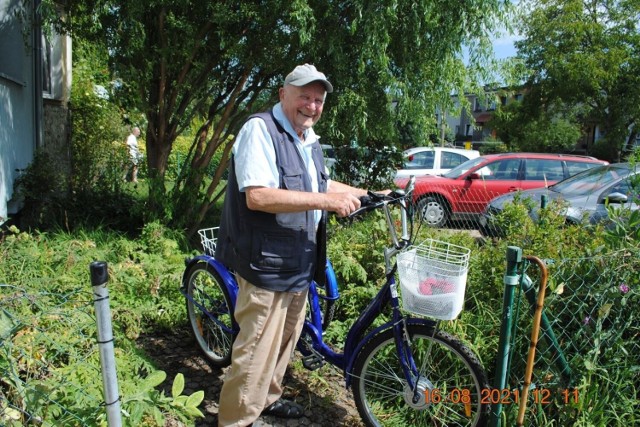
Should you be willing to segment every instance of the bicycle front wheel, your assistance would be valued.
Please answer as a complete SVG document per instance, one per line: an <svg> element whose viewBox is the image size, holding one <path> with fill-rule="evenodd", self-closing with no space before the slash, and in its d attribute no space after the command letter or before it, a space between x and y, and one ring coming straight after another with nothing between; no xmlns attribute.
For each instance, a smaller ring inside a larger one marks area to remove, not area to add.
<svg viewBox="0 0 640 427"><path fill-rule="evenodd" d="M186 297L188 318L197 343L210 364L217 367L224 367L229 365L231 361L231 353L234 337L232 321L233 317L231 300L226 286L216 271L204 261L192 267L186 278L187 299Z"/></svg>
<svg viewBox="0 0 640 427"><path fill-rule="evenodd" d="M402 369L392 330L387 330L372 337L362 349L356 359L353 371L353 393L357 408L365 424L369 426L473 426L485 425L490 406L482 403L482 390L488 388L486 375L476 356L463 344L451 335L422 324L408 324L407 331L411 341L404 346L412 356L415 366L412 379L416 389L412 391Z"/></svg>

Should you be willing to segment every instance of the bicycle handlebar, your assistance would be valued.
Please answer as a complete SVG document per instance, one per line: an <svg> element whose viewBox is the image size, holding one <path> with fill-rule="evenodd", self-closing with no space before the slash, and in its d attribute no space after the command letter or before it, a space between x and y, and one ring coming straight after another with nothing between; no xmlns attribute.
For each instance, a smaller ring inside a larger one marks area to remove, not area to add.
<svg viewBox="0 0 640 427"><path fill-rule="evenodd" d="M411 202L412 195L415 184L415 176L412 175L404 189L397 189L392 191L387 195L368 191L368 195L360 197L361 207L356 210L346 217L352 219L365 213L382 207L384 210L389 230L390 231L394 246L398 250L404 248L410 240L408 207ZM402 236L398 239L394 222L389 209L389 205L395 205L396 203L402 207L401 218Z"/></svg>
<svg viewBox="0 0 640 427"><path fill-rule="evenodd" d="M402 204L402 202L410 198L412 195L415 184L415 177L411 176L405 189L396 189L387 194L376 193L369 190L367 194L368 195L360 197L361 206L346 217L352 219L372 210L379 208L386 204Z"/></svg>

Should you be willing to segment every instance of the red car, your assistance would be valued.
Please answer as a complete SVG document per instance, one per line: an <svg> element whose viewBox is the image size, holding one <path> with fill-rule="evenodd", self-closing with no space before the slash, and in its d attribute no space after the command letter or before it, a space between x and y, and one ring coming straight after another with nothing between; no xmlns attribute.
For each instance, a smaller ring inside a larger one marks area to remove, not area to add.
<svg viewBox="0 0 640 427"><path fill-rule="evenodd" d="M430 175L416 178L414 201L418 216L427 224L434 227L444 226L449 220L478 219L482 214L487 204L495 197L510 192L548 186L591 167L608 164L608 162L587 156L558 154L516 153L503 153L482 156L463 163L441 176ZM406 183L407 178L396 179L395 183L402 189Z"/></svg>

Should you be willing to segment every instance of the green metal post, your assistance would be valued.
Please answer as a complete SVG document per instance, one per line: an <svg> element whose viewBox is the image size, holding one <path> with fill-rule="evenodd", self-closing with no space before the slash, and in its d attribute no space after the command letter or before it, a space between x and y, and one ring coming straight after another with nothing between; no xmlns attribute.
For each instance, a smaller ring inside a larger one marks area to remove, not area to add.
<svg viewBox="0 0 640 427"><path fill-rule="evenodd" d="M507 266L504 278L505 285L503 299L502 317L498 353L496 361L496 369L494 377L494 389L502 390L506 388L508 363L510 354L510 347L513 322L513 305L515 290L519 283L518 268L522 261L522 249L514 246L507 247ZM497 403L491 406L490 426L495 427L499 427L502 410L502 403Z"/></svg>

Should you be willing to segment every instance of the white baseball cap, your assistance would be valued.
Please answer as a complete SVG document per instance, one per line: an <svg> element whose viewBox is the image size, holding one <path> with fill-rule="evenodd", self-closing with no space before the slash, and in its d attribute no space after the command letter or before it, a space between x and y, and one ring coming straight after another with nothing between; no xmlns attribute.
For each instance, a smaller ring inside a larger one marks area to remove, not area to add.
<svg viewBox="0 0 640 427"><path fill-rule="evenodd" d="M304 86L312 82L319 81L325 86L327 92L329 93L333 92L333 87L324 74L318 71L315 66L308 64L298 66L290 73L286 77L284 83L285 85Z"/></svg>

